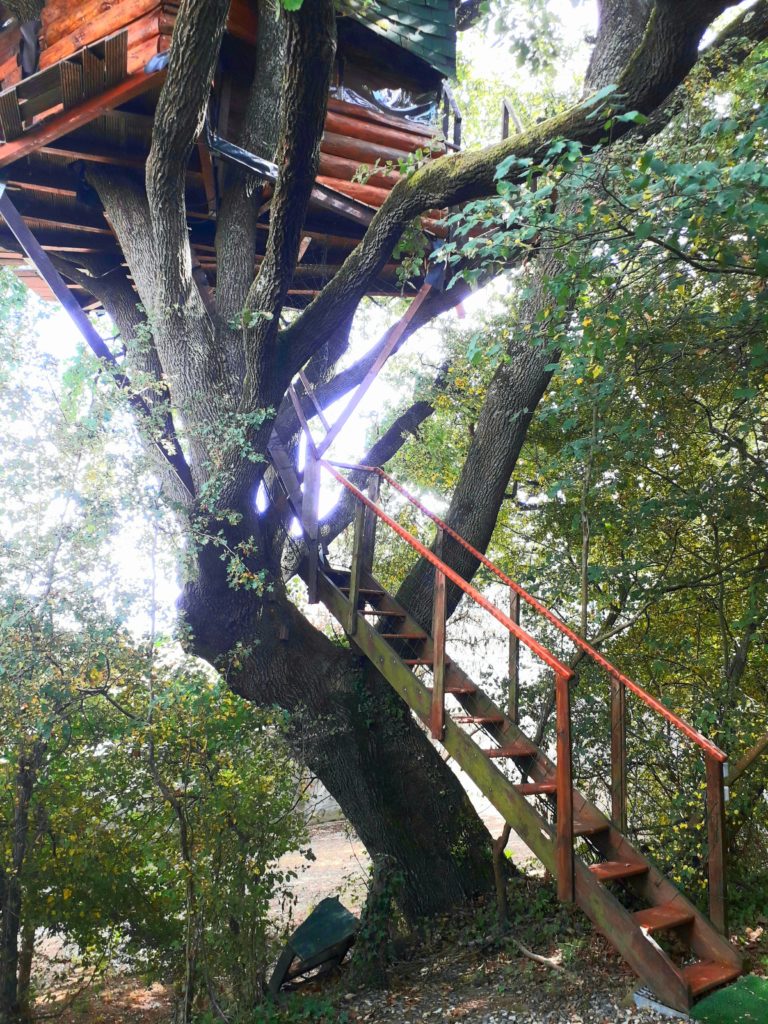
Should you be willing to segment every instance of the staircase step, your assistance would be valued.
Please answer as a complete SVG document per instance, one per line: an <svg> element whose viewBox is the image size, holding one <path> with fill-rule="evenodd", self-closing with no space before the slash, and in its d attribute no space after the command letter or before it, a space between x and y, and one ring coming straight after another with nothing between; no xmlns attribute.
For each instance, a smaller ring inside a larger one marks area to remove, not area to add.
<svg viewBox="0 0 768 1024"><path fill-rule="evenodd" d="M634 913L633 917L636 923L648 933L652 933L659 930L676 928L691 923L694 919L694 915L683 907L677 906L673 903L667 903L645 909Z"/></svg>
<svg viewBox="0 0 768 1024"><path fill-rule="evenodd" d="M619 880L623 878L636 876L647 873L649 869L648 865L636 862L607 861L589 866L589 870L601 881Z"/></svg>
<svg viewBox="0 0 768 1024"><path fill-rule="evenodd" d="M375 596L384 596L385 591L377 588L369 588L359 587L358 593L362 596L372 595ZM349 585L339 585L338 589L342 591L348 591L351 589Z"/></svg>
<svg viewBox="0 0 768 1024"><path fill-rule="evenodd" d="M557 792L557 785L556 781L543 781L541 782L518 784L514 786L515 790L522 795L530 795L553 794Z"/></svg>
<svg viewBox="0 0 768 1024"><path fill-rule="evenodd" d="M360 609L358 613L367 616L380 616L384 618L399 619L404 620L408 616L404 613L389 611L382 609Z"/></svg>
<svg viewBox="0 0 768 1024"><path fill-rule="evenodd" d="M454 718L454 722L461 724L503 724L506 720L504 715L498 714L499 715L475 716L468 715Z"/></svg>
<svg viewBox="0 0 768 1024"><path fill-rule="evenodd" d="M427 639L427 635L424 633L381 633L380 636L385 639L390 640L394 640L423 641Z"/></svg>
<svg viewBox="0 0 768 1024"><path fill-rule="evenodd" d="M422 665L431 666L435 663L433 658L412 658L410 659L403 659L405 664L411 666L417 666ZM445 664L447 665L451 664L451 660L446 657Z"/></svg>
<svg viewBox="0 0 768 1024"><path fill-rule="evenodd" d="M595 835L610 830L610 824L606 821L575 821L573 831L574 837L583 837Z"/></svg>
<svg viewBox="0 0 768 1024"><path fill-rule="evenodd" d="M478 692L478 687L469 682L465 683L458 682L456 683L449 683L447 682L444 688L444 693L462 696L472 696Z"/></svg>
<svg viewBox="0 0 768 1024"><path fill-rule="evenodd" d="M740 976L742 972L740 968L730 964L713 961L701 961L682 968L682 975L690 987L692 996L695 999L713 989L726 984Z"/></svg>
<svg viewBox="0 0 768 1024"><path fill-rule="evenodd" d="M537 748L531 743L524 739L518 739L502 747L487 749L483 751L486 756L490 758L518 758L534 756L537 752Z"/></svg>

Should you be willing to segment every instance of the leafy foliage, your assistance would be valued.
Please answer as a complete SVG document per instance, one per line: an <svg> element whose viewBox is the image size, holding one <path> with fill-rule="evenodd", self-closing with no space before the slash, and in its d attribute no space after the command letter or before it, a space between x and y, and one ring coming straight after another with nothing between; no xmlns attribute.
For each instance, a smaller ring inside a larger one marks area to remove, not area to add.
<svg viewBox="0 0 768 1024"><path fill-rule="evenodd" d="M276 934L269 922L270 907L286 900L291 875L274 862L304 840L298 775L284 739L286 718L239 700L212 669L184 655L165 629L172 621L156 594L163 573L174 574L176 530L140 457L124 458L134 446L122 399L81 354L63 366L28 345L36 325L30 304L12 276L0 277L0 415L5 441L0 462L0 515L4 537L0 558L0 879L6 930L16 899L18 932L31 936L41 927L76 946L84 963L103 966L115 955L152 978L175 981L183 1004L205 991L233 1010L259 1001Z"/></svg>

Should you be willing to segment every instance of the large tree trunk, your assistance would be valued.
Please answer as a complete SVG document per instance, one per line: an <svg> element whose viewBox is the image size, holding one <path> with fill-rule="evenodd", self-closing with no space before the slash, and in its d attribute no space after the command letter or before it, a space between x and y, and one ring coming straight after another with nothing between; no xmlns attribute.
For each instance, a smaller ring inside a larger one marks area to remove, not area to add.
<svg viewBox="0 0 768 1024"><path fill-rule="evenodd" d="M185 589L183 605L198 654L222 668L232 689L264 707L276 704L291 712L290 740L297 755L319 778L339 804L375 862L387 856L395 859L404 874L403 910L410 919L450 910L455 904L491 887L490 839L457 778L436 751L406 705L362 657L335 644L309 624L280 591L263 599L252 591L234 590L227 585L221 561L214 555L201 558L199 578ZM236 646L249 653L231 657Z"/></svg>
<svg viewBox="0 0 768 1024"><path fill-rule="evenodd" d="M18 943L21 924L22 900L22 872L27 851L29 832L29 812L37 773L47 746L41 741L36 741L30 748L20 753L17 772L13 827L11 838L10 863L0 882L0 1024L12 1024L19 1019L18 973L19 959Z"/></svg>

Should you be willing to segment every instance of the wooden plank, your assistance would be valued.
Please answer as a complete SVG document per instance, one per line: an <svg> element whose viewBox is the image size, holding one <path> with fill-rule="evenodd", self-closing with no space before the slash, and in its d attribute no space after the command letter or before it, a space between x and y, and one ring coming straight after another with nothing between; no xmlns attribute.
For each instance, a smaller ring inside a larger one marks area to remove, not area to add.
<svg viewBox="0 0 768 1024"><path fill-rule="evenodd" d="M729 965L716 962L704 962L688 965L682 969L683 976L689 985L694 999L703 995L707 992L724 985L738 977L741 972Z"/></svg>
<svg viewBox="0 0 768 1024"><path fill-rule="evenodd" d="M421 148L420 141L426 148L427 139L421 140L406 132L381 126L377 124L329 112L326 118L325 131L381 146L385 146L410 153Z"/></svg>
<svg viewBox="0 0 768 1024"><path fill-rule="evenodd" d="M0 122L6 143L11 141L22 135L23 128L18 101L15 90L0 94Z"/></svg>
<svg viewBox="0 0 768 1024"><path fill-rule="evenodd" d="M404 117L373 110L335 97L329 97L328 104L328 109L333 112L403 131L416 136L419 140L435 141L436 129L428 125L406 120Z"/></svg>
<svg viewBox="0 0 768 1024"><path fill-rule="evenodd" d="M353 138L326 130L321 139L321 153L333 155L354 161L358 165L364 165L373 166L377 160L383 165L389 162L395 163L396 167L399 161L407 159L411 151L407 149L396 148Z"/></svg>
<svg viewBox="0 0 768 1024"><path fill-rule="evenodd" d="M61 100L65 110L70 110L79 104L84 99L83 82L83 69L82 64L71 61L64 61L59 65L61 86Z"/></svg>
<svg viewBox="0 0 768 1024"><path fill-rule="evenodd" d="M105 70L104 61L95 54L92 49L85 49L82 54L83 80L83 93L85 99L90 99L105 89Z"/></svg>
<svg viewBox="0 0 768 1024"><path fill-rule="evenodd" d="M407 311L399 321L387 333L387 343L381 350L373 364L324 439L319 447L320 455L328 450L348 420L354 410L365 395L410 323L431 291L431 286L425 284L411 303Z"/></svg>
<svg viewBox="0 0 768 1024"><path fill-rule="evenodd" d="M306 393L323 427L327 432L330 428L329 424L309 380L303 370L299 370L299 377ZM303 256L302 247L305 251L312 239L303 238L299 253L299 262Z"/></svg>
<svg viewBox="0 0 768 1024"><path fill-rule="evenodd" d="M110 0L106 3L102 0L78 0L77 4L68 0L48 0L43 11L43 23L42 38L44 46L40 62L41 68L47 68L72 55L83 48L121 31L143 17L153 14L159 23L160 6L157 0Z"/></svg>
<svg viewBox="0 0 768 1024"><path fill-rule="evenodd" d="M726 831L724 788L724 773L723 764L710 757L706 757L707 786L708 871L709 877L709 918L721 934L727 935L728 925L726 871Z"/></svg>
<svg viewBox="0 0 768 1024"><path fill-rule="evenodd" d="M27 166L17 165L6 177L7 185L32 193L50 194L63 197L72 198L78 196L76 182L71 174L63 173L50 174L50 172L37 174L32 174Z"/></svg>
<svg viewBox="0 0 768 1024"><path fill-rule="evenodd" d="M508 642L508 717L515 723L519 723L519 680L520 640L510 631ZM520 596L510 587L510 617L518 626L520 623Z"/></svg>
<svg viewBox="0 0 768 1024"><path fill-rule="evenodd" d="M308 603L313 604L318 602L319 529L318 512L320 485L320 465L315 453L311 449L311 437L308 442L304 472L304 482L302 508L302 524L307 539L308 553Z"/></svg>
<svg viewBox="0 0 768 1024"><path fill-rule="evenodd" d="M652 907L637 911L633 915L635 922L649 934L661 930L670 930L693 924L693 915L684 908L672 904Z"/></svg>
<svg viewBox="0 0 768 1024"><path fill-rule="evenodd" d="M358 502L355 512L354 525L354 531L349 588L348 596L349 606L344 627L350 636L355 634L358 618L358 607L360 599L360 588L362 565L364 526L366 515L366 507Z"/></svg>
<svg viewBox="0 0 768 1024"><path fill-rule="evenodd" d="M232 0L227 26L227 33L251 45L255 45L257 41L258 28L257 5L247 0Z"/></svg>
<svg viewBox="0 0 768 1024"><path fill-rule="evenodd" d="M361 562L366 579L372 575L375 550L376 532L378 520L376 516L370 509L366 508L364 528L362 557ZM368 481L367 495L371 501L378 504L381 480L378 474L370 474Z"/></svg>
<svg viewBox="0 0 768 1024"><path fill-rule="evenodd" d="M104 56L105 84L107 88L114 87L127 76L128 64L128 32L124 31L106 39L104 43Z"/></svg>
<svg viewBox="0 0 768 1024"><path fill-rule="evenodd" d="M433 677L430 728L432 738L442 741L445 730L445 696L446 650L447 591L445 574L436 566L434 584L432 634L433 641L432 664ZM435 547L435 554L442 559L443 549L443 531L438 529Z"/></svg>
<svg viewBox="0 0 768 1024"><path fill-rule="evenodd" d="M20 29L17 23L0 33L0 78L3 90L21 82L21 70L18 59L20 44Z"/></svg>
<svg viewBox="0 0 768 1024"><path fill-rule="evenodd" d="M564 902L572 902L575 897L575 885L573 839L573 793L569 678L558 673L556 677L556 699L557 759L556 766L557 798L556 845L557 873L557 890L559 899Z"/></svg>
<svg viewBox="0 0 768 1024"><path fill-rule="evenodd" d="M130 77L118 85L96 97L86 101L75 109L56 116L28 132L23 137L0 146L0 167L4 167L57 140L88 123L105 112L141 95L161 82L165 76L163 71L147 75L141 72Z"/></svg>
<svg viewBox="0 0 768 1024"><path fill-rule="evenodd" d="M349 181L360 171L361 165L350 159L326 153L321 151L318 173L324 177ZM397 169L388 172L383 170L372 174L367 178L366 183L389 191L402 178L402 174Z"/></svg>
<svg viewBox="0 0 768 1024"><path fill-rule="evenodd" d="M88 346L98 358L112 364L114 383L128 391L128 399L134 409L142 415L151 415L151 411L140 396L131 391L130 382L120 368L115 357L83 311L52 262L15 208L7 191L3 189L0 193L0 214L10 230L43 279L50 287ZM194 494L190 471L181 453L175 437L165 432L163 438L155 444L166 460L175 470L181 482Z"/></svg>
<svg viewBox="0 0 768 1024"><path fill-rule="evenodd" d="M648 871L648 865L644 862L609 861L590 865L589 869L596 878L604 882L624 879L638 875L645 875Z"/></svg>
<svg viewBox="0 0 768 1024"><path fill-rule="evenodd" d="M623 684L612 676L610 682L611 704L611 815L614 826L624 833L627 829L627 789L626 766L626 692Z"/></svg>

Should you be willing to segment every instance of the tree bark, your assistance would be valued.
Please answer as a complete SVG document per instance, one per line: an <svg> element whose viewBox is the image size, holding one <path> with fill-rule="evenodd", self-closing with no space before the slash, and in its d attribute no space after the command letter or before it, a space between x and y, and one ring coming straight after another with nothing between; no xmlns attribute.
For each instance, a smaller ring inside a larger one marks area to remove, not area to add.
<svg viewBox="0 0 768 1024"><path fill-rule="evenodd" d="M336 645L312 627L278 589L265 601L252 592L230 589L216 553L204 556L200 576L184 590L183 610L193 632L196 653L221 668L232 690L263 706L277 704L291 713L290 740L298 758L312 770L336 799L375 862L393 857L404 875L403 908L409 919L445 911L493 884L487 831L476 815L461 784L436 751L403 702L361 656ZM236 643L247 653L233 656Z"/></svg>
<svg viewBox="0 0 768 1024"><path fill-rule="evenodd" d="M35 937L35 927L33 922L25 921L22 927L17 976L18 980L18 987L17 998L19 1010L19 1016L24 1020L31 1020L31 976L34 959Z"/></svg>
<svg viewBox="0 0 768 1024"><path fill-rule="evenodd" d="M19 959L18 942L22 919L22 872L26 856L29 834L29 813L37 774L47 745L38 739L29 749L21 750L17 771L10 864L1 881L0 910L0 1024L12 1024L20 1018L18 979Z"/></svg>

